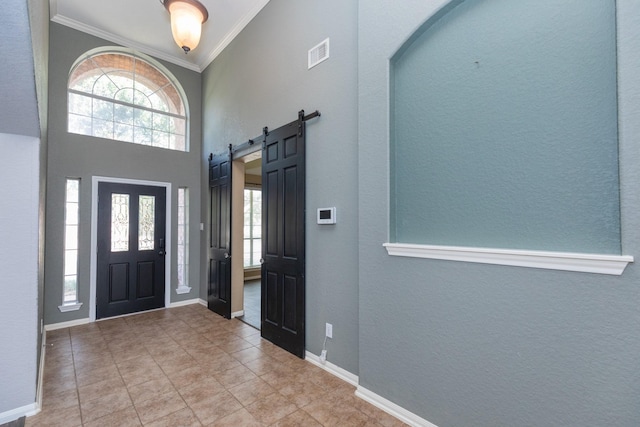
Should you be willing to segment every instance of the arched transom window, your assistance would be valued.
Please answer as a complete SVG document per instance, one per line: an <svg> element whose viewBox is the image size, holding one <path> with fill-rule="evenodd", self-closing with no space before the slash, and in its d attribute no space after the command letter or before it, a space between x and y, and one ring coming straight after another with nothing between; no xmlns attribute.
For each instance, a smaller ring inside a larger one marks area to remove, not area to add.
<svg viewBox="0 0 640 427"><path fill-rule="evenodd" d="M174 150L188 151L186 132L187 126L186 108L182 93L167 75L149 62L130 54L118 52L107 52L89 56L76 64L71 71L68 86L68 131L72 133L97 137Z"/></svg>

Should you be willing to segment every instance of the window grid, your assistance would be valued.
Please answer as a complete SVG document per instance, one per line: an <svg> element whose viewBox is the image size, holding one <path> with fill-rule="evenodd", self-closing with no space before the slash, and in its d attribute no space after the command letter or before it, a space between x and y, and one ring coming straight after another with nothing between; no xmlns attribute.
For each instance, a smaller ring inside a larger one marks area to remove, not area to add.
<svg viewBox="0 0 640 427"><path fill-rule="evenodd" d="M188 287L188 263L189 255L188 251L189 235L189 223L188 219L189 213L189 191L187 187L178 187L178 233L177 256L178 288Z"/></svg>
<svg viewBox="0 0 640 427"><path fill-rule="evenodd" d="M64 245L64 269L63 278L64 282L63 305L69 305L78 303L78 278L77 274L78 268L79 216L79 193L80 179L76 178L67 178L65 189L65 202L64 225L65 236Z"/></svg>
<svg viewBox="0 0 640 427"><path fill-rule="evenodd" d="M112 53L104 53L82 60L71 72L68 88L68 132L73 133L180 151L189 151L186 136L187 123L184 104L175 86L166 76L150 64L138 58L128 55Z"/></svg>

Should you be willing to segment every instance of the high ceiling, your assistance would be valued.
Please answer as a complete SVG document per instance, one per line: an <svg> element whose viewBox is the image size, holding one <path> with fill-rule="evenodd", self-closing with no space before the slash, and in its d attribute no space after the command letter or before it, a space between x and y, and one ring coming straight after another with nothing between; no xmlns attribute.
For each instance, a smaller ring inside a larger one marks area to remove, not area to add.
<svg viewBox="0 0 640 427"><path fill-rule="evenodd" d="M215 58L270 0L199 0L209 11L209 20L203 25L201 41L197 48L187 54L173 41L170 25L170 17L160 0L50 0L51 20L110 41L199 72L212 62Z"/></svg>

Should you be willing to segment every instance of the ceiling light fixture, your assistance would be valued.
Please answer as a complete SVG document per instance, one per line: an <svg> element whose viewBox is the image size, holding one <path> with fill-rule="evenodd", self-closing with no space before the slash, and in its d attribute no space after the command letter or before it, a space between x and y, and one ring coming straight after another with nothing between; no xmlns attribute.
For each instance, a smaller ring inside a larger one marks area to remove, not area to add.
<svg viewBox="0 0 640 427"><path fill-rule="evenodd" d="M174 40L186 53L196 48L200 40L202 24L208 20L208 12L205 6L201 4L198 0L164 0L163 5L171 15L171 27Z"/></svg>

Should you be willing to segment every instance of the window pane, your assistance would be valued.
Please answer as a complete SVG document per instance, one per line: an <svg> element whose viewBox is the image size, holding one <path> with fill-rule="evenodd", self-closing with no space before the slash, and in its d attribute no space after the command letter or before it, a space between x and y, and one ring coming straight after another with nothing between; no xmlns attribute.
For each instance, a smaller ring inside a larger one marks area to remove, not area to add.
<svg viewBox="0 0 640 427"><path fill-rule="evenodd" d="M139 198L139 220L138 231L139 229L138 244L139 250L153 250L155 247L155 239L154 235L155 231L155 196L140 195Z"/></svg>
<svg viewBox="0 0 640 427"><path fill-rule="evenodd" d="M64 276L64 288L63 303L73 303L77 301L77 275Z"/></svg>
<svg viewBox="0 0 640 427"><path fill-rule="evenodd" d="M129 194L119 194L115 193L112 194L111 217L111 251L114 252L129 251Z"/></svg>
<svg viewBox="0 0 640 427"><path fill-rule="evenodd" d="M103 100L93 99L93 117L96 118L108 121L113 121L113 109L114 105L112 102L108 102Z"/></svg>
<svg viewBox="0 0 640 427"><path fill-rule="evenodd" d="M133 126L129 125L115 123L114 126L114 139L121 141L129 142L133 142L134 138L134 130Z"/></svg>
<svg viewBox="0 0 640 427"><path fill-rule="evenodd" d="M66 202L79 202L79 179L66 179Z"/></svg>
<svg viewBox="0 0 640 427"><path fill-rule="evenodd" d="M64 258L64 275L73 275L77 274L78 254L78 250L66 250Z"/></svg>
<svg viewBox="0 0 640 427"><path fill-rule="evenodd" d="M78 225L67 225L65 228L65 249L69 250L70 249L77 249L78 241Z"/></svg>
<svg viewBox="0 0 640 427"><path fill-rule="evenodd" d="M95 82L93 90L93 94L104 97L109 98L113 98L118 90L119 89L107 75L103 75Z"/></svg>
<svg viewBox="0 0 640 427"><path fill-rule="evenodd" d="M65 224L68 225L77 225L78 223L78 204L76 203L67 203L65 209Z"/></svg>
<svg viewBox="0 0 640 427"><path fill-rule="evenodd" d="M72 133L84 135L92 135L92 119L89 117L72 114L69 114L68 121L68 132Z"/></svg>
<svg viewBox="0 0 640 427"><path fill-rule="evenodd" d="M114 109L114 120L119 123L132 125L134 116L134 108L132 107L122 105L118 104L115 104Z"/></svg>
<svg viewBox="0 0 640 427"><path fill-rule="evenodd" d="M95 119L94 118L93 123L92 135L98 137L109 139L113 139L113 121L107 121Z"/></svg>
<svg viewBox="0 0 640 427"><path fill-rule="evenodd" d="M169 146L169 134L165 132L155 131L154 129L153 134L153 143L152 145L157 147L168 148Z"/></svg>
<svg viewBox="0 0 640 427"><path fill-rule="evenodd" d="M75 113L86 116L90 116L92 109L92 98L83 95L71 93L69 95L69 113Z"/></svg>

